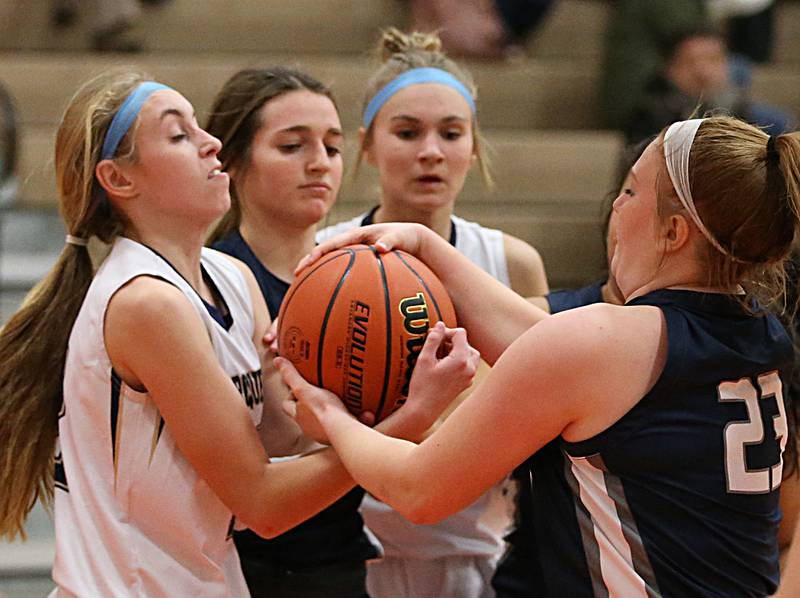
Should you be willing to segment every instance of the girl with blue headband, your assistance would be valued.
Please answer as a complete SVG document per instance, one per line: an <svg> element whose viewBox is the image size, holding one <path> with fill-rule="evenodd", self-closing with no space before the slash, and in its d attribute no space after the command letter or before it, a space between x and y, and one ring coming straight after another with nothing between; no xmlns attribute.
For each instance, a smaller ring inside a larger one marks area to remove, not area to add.
<svg viewBox="0 0 800 598"><path fill-rule="evenodd" d="M286 391L274 373L261 340L271 321L255 278L245 264L203 246L209 227L229 209L229 176L221 169L219 140L198 127L192 106L181 94L138 73L121 70L102 75L83 86L68 106L57 133L55 164L61 209L67 230L65 248L49 276L39 284L0 333L0 438L0 534L9 537L22 533L23 520L37 498L55 502L56 551L53 596L249 596L231 534L243 525L266 537L278 535L320 511L353 487L353 482L329 448L286 462L269 461L256 427L270 425L270 455L295 453L298 428L280 410ZM444 403L434 396L387 422L389 432L417 436L433 422ZM87 245L95 239L110 244L110 251L94 273ZM462 363L471 358L463 334L449 338L460 348L438 363ZM434 353L445 332L438 329L429 347Z"/></svg>
<svg viewBox="0 0 800 598"><path fill-rule="evenodd" d="M617 240L610 266L626 305L597 303L550 316L503 287L430 230L414 224L380 224L347 233L317 247L301 268L341 245L371 242L377 250L404 249L417 255L441 278L472 341L493 368L479 386L431 435L418 445L384 437L353 419L336 396L306 383L284 358L275 361L298 401L299 421L331 442L357 481L416 522L431 523L461 508L533 454L531 553L527 561L537 596L772 596L780 579L777 532L781 516L779 502L786 447L795 441L786 391L793 364L793 343L779 320L764 307L782 297L786 260L800 230L800 134L770 135L737 119L719 116L673 123L650 144L632 168L630 179L614 202Z"/></svg>
<svg viewBox="0 0 800 598"><path fill-rule="evenodd" d="M402 221L423 223L506 286L525 296L546 295L548 286L539 252L521 240L454 215L454 208L467 176L475 161L489 182L476 115L475 86L467 72L442 53L438 36L419 33L406 35L392 28L384 33L380 46L384 63L368 84L361 128L359 162L362 158L377 169L381 193L379 204L363 215L321 231L317 238L323 239L355 227L379 222ZM368 590L376 597L451 596L474 598L492 595L490 582L496 562L502 551L504 530L510 523L511 505L500 485L462 511L435 525L418 526L368 494L361 507L367 525L383 544L384 559L368 564Z"/></svg>

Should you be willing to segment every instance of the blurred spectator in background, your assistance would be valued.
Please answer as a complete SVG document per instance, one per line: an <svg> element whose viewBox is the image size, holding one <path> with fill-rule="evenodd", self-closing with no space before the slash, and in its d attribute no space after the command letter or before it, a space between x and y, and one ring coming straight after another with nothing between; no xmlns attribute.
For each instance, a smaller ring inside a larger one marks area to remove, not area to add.
<svg viewBox="0 0 800 598"><path fill-rule="evenodd" d="M605 43L604 62L601 72L601 107L606 127L622 130L630 120L633 111L641 102L642 95L648 83L663 65L665 57L664 49L677 32L707 25L706 0L617 0L612 3Z"/></svg>
<svg viewBox="0 0 800 598"><path fill-rule="evenodd" d="M453 55L477 58L503 58L511 48L524 43L526 38L540 23L555 0L410 0L413 30L438 33L447 52Z"/></svg>
<svg viewBox="0 0 800 598"><path fill-rule="evenodd" d="M675 121L688 119L696 112L700 114L710 111L724 111L763 128L769 133L775 135L793 130L795 126L794 118L786 111L762 102L758 102L750 97L748 70L730 61L723 36L710 27L696 27L674 35L666 53L666 61L659 71L648 83L623 128L628 142L633 143L658 133L661 129Z"/></svg>
<svg viewBox="0 0 800 598"><path fill-rule="evenodd" d="M713 26L728 39L731 52L729 64L732 68L734 79L739 87L748 88L750 76L750 61L765 62L772 56L773 0L615 0L612 4L606 36L600 87L601 107L604 126L622 130L631 119L633 110L643 102L646 87L659 72L672 54L676 36L685 31Z"/></svg>
<svg viewBox="0 0 800 598"><path fill-rule="evenodd" d="M78 16L79 8L85 10L89 13L89 25L92 48L97 51L124 52L140 52L143 48L142 43L130 37L129 30L139 17L142 4L149 5L163 4L166 0L92 0L85 2L78 0L53 0L52 11L52 24L57 27L67 27L72 25ZM88 5L85 9L82 5Z"/></svg>

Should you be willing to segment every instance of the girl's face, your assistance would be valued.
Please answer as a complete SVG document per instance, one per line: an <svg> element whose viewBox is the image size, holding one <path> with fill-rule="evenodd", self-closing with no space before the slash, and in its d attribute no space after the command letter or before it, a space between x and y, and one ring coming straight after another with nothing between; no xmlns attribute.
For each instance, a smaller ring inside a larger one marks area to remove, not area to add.
<svg viewBox="0 0 800 598"><path fill-rule="evenodd" d="M191 104L175 90L161 90L152 94L141 109L134 139L137 160L121 167L134 184L138 197L145 200L166 219L173 218L179 220L197 216L198 223L207 225L227 211L230 205L228 175L219 171L221 164L217 157L221 146L220 141L199 127Z"/></svg>
<svg viewBox="0 0 800 598"><path fill-rule="evenodd" d="M372 139L368 141L364 153L367 161L378 168L383 203L420 210L431 210L443 207L451 207L462 188L467 174L474 160L473 116L467 101L455 90L445 85L431 83L412 85L396 93L379 111L373 123Z"/></svg>
<svg viewBox="0 0 800 598"><path fill-rule="evenodd" d="M612 218L613 234L616 239L611 260L611 271L624 297L627 298L635 291L651 280L657 272L663 256L660 220L657 208L657 177L660 170L661 158L661 148L655 141L650 144L631 170L620 194L614 202Z"/></svg>
<svg viewBox="0 0 800 598"><path fill-rule="evenodd" d="M248 164L241 172L232 172L245 215L296 228L304 229L314 225L326 215L335 201L342 180L343 164L341 153L342 137L340 120L333 102L326 96L305 90L298 90L283 94L267 102L259 111L261 126L254 137Z"/></svg>

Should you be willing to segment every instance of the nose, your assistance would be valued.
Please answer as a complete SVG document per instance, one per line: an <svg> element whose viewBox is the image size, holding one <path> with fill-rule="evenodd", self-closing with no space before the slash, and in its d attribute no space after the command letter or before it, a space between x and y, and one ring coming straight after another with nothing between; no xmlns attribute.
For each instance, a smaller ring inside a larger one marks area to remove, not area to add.
<svg viewBox="0 0 800 598"><path fill-rule="evenodd" d="M323 142L313 144L307 165L308 171L314 173L324 173L331 169L331 157L328 153L328 149Z"/></svg>
<svg viewBox="0 0 800 598"><path fill-rule="evenodd" d="M222 146L221 141L217 138L204 130L201 131L200 152L203 157L214 156L218 154Z"/></svg>
<svg viewBox="0 0 800 598"><path fill-rule="evenodd" d="M444 160L444 154L440 145L438 133L434 131L432 131L422 139L422 145L420 149L418 157L423 162L438 163Z"/></svg>

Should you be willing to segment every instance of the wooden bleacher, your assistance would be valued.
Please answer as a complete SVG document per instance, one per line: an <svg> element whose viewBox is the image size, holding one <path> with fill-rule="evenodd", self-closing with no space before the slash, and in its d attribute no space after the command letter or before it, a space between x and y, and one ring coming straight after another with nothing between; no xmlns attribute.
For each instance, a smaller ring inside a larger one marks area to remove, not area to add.
<svg viewBox="0 0 800 598"><path fill-rule="evenodd" d="M215 92L232 73L245 66L293 63L333 85L346 131L351 133L346 163L353 164L355 132L363 100L364 83L377 64L369 55L381 27L407 24L406 5L398 0L232 0L222 3L205 0L175 0L145 11L137 30L150 51L136 56L106 56L87 52L85 29L54 32L48 25L48 2L7 1L0 3L0 78L15 96L22 117L21 200L25 206L54 206L55 198L52 169L52 139L61 111L80 82L113 64L134 64L183 92L195 104L201 123ZM553 286L582 284L594 277L603 264L599 223L600 203L612 185L622 141L617 133L599 130L596 88L609 3L603 0L561 0L528 45L529 56L507 63L475 62L468 65L479 86L479 118L492 147L497 188L490 194L472 174L456 212L526 239L542 252ZM800 112L800 3L782 3L776 25L776 64L755 71L754 94ZM354 214L376 201L375 177L365 165L358 180L344 186L331 221Z"/></svg>

